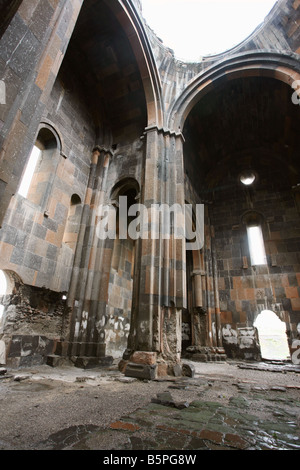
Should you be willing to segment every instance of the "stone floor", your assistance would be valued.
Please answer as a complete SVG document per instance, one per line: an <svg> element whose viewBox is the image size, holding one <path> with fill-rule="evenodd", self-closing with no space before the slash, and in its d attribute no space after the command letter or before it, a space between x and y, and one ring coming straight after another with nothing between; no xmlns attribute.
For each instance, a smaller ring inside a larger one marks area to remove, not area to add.
<svg viewBox="0 0 300 470"><path fill-rule="evenodd" d="M196 372L194 377L169 377L151 382L124 377L115 365L104 370L95 369L85 370L70 367L54 368L43 366L21 371L7 371L0 381L0 413L3 417L0 422L0 450L77 450L179 452L189 453L202 450L300 450L300 367L289 364L225 362L208 364L194 363Z"/></svg>

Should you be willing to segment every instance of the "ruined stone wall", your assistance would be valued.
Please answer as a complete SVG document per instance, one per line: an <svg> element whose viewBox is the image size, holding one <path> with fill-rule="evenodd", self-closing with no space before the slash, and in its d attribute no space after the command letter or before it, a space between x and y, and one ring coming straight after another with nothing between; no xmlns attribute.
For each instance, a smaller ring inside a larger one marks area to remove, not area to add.
<svg viewBox="0 0 300 470"><path fill-rule="evenodd" d="M41 363L45 363L49 354L53 354L61 337L65 333L67 326L65 319L67 318L65 301L61 295L44 288L36 288L29 286L23 284L20 280L16 280L13 287L12 293L1 298L1 303L4 307L1 332L1 338L6 345L6 363L11 367L16 367L29 366Z"/></svg>
<svg viewBox="0 0 300 470"><path fill-rule="evenodd" d="M63 318L62 293L67 293L70 282L82 211L90 169L91 154L95 141L95 131L89 111L84 88L68 64L64 64L59 73L40 119L39 126L31 142L31 148L40 129L47 129L56 138L56 147L41 171L36 173L33 195L42 194L36 202L33 197L26 198L16 193L11 200L0 231L0 268L17 273L24 285L20 293L6 299L5 325L4 336L9 352L10 348L10 338L18 337L17 343L21 345L20 338L24 335L35 339L43 337L43 347L39 346L39 354L35 353L35 349L27 348L26 357L35 356L35 360L49 350L49 340L52 345L50 349L54 347L54 342L64 336L66 330L63 326ZM69 233L66 241L65 232L71 228L67 225L71 199L75 194L80 202L76 209L76 225L72 226L73 233ZM14 358L23 356L14 350ZM36 301L36 292L39 292L40 301Z"/></svg>

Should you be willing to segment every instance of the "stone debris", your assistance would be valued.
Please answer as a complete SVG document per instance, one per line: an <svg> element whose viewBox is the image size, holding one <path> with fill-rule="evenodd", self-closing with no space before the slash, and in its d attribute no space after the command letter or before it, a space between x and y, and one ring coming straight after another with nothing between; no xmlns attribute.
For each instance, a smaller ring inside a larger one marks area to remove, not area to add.
<svg viewBox="0 0 300 470"><path fill-rule="evenodd" d="M157 394L157 398L152 398L151 401L152 403L161 404L161 405L173 407L179 409L183 409L188 408L189 404L187 401L178 402L174 401L170 392L165 392Z"/></svg>
<svg viewBox="0 0 300 470"><path fill-rule="evenodd" d="M136 381L139 379L132 377L116 377L115 380L123 383L131 383Z"/></svg>
<svg viewBox="0 0 300 470"><path fill-rule="evenodd" d="M9 416L13 416L18 428L13 435L10 430L14 425L8 421L0 423L0 431L7 442L2 448L8 448L12 441L17 447L21 442L21 437L15 442L16 433L21 434L18 429L22 426L22 445L27 448L76 450L85 449L98 450L159 450L163 449L210 450L300 450L300 403L298 394L299 376L293 373L275 376L267 371L243 371L227 363L222 370L213 365L195 365L196 377L169 377L170 381L163 380L149 381L125 376L114 370L95 370L92 374L72 368L55 369L51 367L16 375L19 379L27 377L33 379L15 385L2 381L1 385L19 396L23 391L24 409L11 408L4 419L9 421ZM76 426L83 406L86 419L85 426ZM55 405L56 413L55 417L48 413L48 399ZM44 433L45 425L42 416L47 416L48 435ZM120 405L117 411L116 402ZM100 387L95 390L94 385Z"/></svg>
<svg viewBox="0 0 300 470"><path fill-rule="evenodd" d="M25 374L21 375L18 375L14 376L14 381L19 382L26 380L31 378L31 375Z"/></svg>
<svg viewBox="0 0 300 470"><path fill-rule="evenodd" d="M290 372L300 373L300 366L295 365L287 363L284 364L280 363L247 363L249 364L243 363L241 363L237 365L241 369L245 369L262 370L272 372L279 372L283 373Z"/></svg>
<svg viewBox="0 0 300 470"><path fill-rule="evenodd" d="M157 370L157 365L153 365L133 363L129 362L126 366L125 371L125 376L128 377L132 377L141 379L152 380L156 378Z"/></svg>
<svg viewBox="0 0 300 470"><path fill-rule="evenodd" d="M286 388L284 387L277 386L273 386L272 388L271 386L271 390L277 391L286 392Z"/></svg>
<svg viewBox="0 0 300 470"><path fill-rule="evenodd" d="M182 366L182 375L185 376L190 377L194 377L195 373L195 366L193 364L189 364L185 363Z"/></svg>

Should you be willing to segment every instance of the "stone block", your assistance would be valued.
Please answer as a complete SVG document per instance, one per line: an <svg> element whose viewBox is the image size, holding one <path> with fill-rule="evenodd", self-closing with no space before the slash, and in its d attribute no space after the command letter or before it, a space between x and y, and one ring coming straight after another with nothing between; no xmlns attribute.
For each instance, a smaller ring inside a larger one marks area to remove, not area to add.
<svg viewBox="0 0 300 470"><path fill-rule="evenodd" d="M130 362L140 364L150 365L154 365L156 362L156 353L154 352L136 351L131 355L130 360Z"/></svg>
<svg viewBox="0 0 300 470"><path fill-rule="evenodd" d="M125 376L139 378L139 379L154 380L157 376L157 365L138 364L136 363L129 362L126 367L125 370Z"/></svg>
<svg viewBox="0 0 300 470"><path fill-rule="evenodd" d="M106 344L104 343L99 343L97 346L97 355L100 357L104 358L106 353Z"/></svg>
<svg viewBox="0 0 300 470"><path fill-rule="evenodd" d="M175 377L178 377L182 375L182 368L180 364L175 364L173 367L173 372Z"/></svg>
<svg viewBox="0 0 300 470"><path fill-rule="evenodd" d="M89 369L104 366L108 366L112 364L113 362L113 357L111 356L99 357L91 357L83 356L81 357L77 357L74 364L75 366L76 367L84 369Z"/></svg>
<svg viewBox="0 0 300 470"><path fill-rule="evenodd" d="M182 375L185 376L190 377L194 377L195 373L195 368L193 364L183 364L182 367Z"/></svg>
<svg viewBox="0 0 300 470"><path fill-rule="evenodd" d="M164 363L158 363L157 366L157 373L158 377L163 377L168 375L168 364Z"/></svg>
<svg viewBox="0 0 300 470"><path fill-rule="evenodd" d="M174 405L174 401L170 392L161 392L163 393L158 393L156 398L152 398L150 402L155 403L165 405Z"/></svg>
<svg viewBox="0 0 300 470"><path fill-rule="evenodd" d="M208 358L207 360L207 354L196 354L198 353L194 354L191 358L192 360L200 362L207 362Z"/></svg>
<svg viewBox="0 0 300 470"><path fill-rule="evenodd" d="M129 361L131 356L133 352L132 350L128 349L126 349L123 354L123 359L127 361Z"/></svg>
<svg viewBox="0 0 300 470"><path fill-rule="evenodd" d="M0 340L0 366L6 364L6 346L4 341L2 340ZM0 368L0 376L1 374L1 366Z"/></svg>
<svg viewBox="0 0 300 470"><path fill-rule="evenodd" d="M20 336L13 336L13 337L9 345L9 356L10 358L15 357L20 357L21 355L21 343L22 337Z"/></svg>
<svg viewBox="0 0 300 470"><path fill-rule="evenodd" d="M48 366L55 367L60 367L62 366L67 364L65 363L69 363L69 361L66 357L60 356L54 354L52 355L48 355L47 358L46 363Z"/></svg>
<svg viewBox="0 0 300 470"><path fill-rule="evenodd" d="M118 369L121 373L125 373L125 370L127 365L129 361L127 361L123 359L121 359L118 364Z"/></svg>

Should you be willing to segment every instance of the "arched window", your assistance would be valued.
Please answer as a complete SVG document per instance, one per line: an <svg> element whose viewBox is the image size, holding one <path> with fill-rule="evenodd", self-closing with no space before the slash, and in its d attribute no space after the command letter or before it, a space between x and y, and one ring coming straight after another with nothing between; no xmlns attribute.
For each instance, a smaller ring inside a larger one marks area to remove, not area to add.
<svg viewBox="0 0 300 470"><path fill-rule="evenodd" d="M31 153L24 173L18 190L18 194L19 194L25 198L27 198L30 186L32 182L33 177L36 170L37 165L42 153L41 149L34 145L34 146Z"/></svg>
<svg viewBox="0 0 300 470"><path fill-rule="evenodd" d="M49 193L55 173L57 160L54 157L59 148L58 139L49 127L42 127L39 132L35 143L31 152L23 174L21 180L18 190L18 194L36 204L41 206L45 203Z"/></svg>
<svg viewBox="0 0 300 470"><path fill-rule="evenodd" d="M259 265L263 265L267 264L267 260L266 256L264 243L261 226L259 225L251 225L247 227L248 244L250 253L251 265L254 266Z"/></svg>

